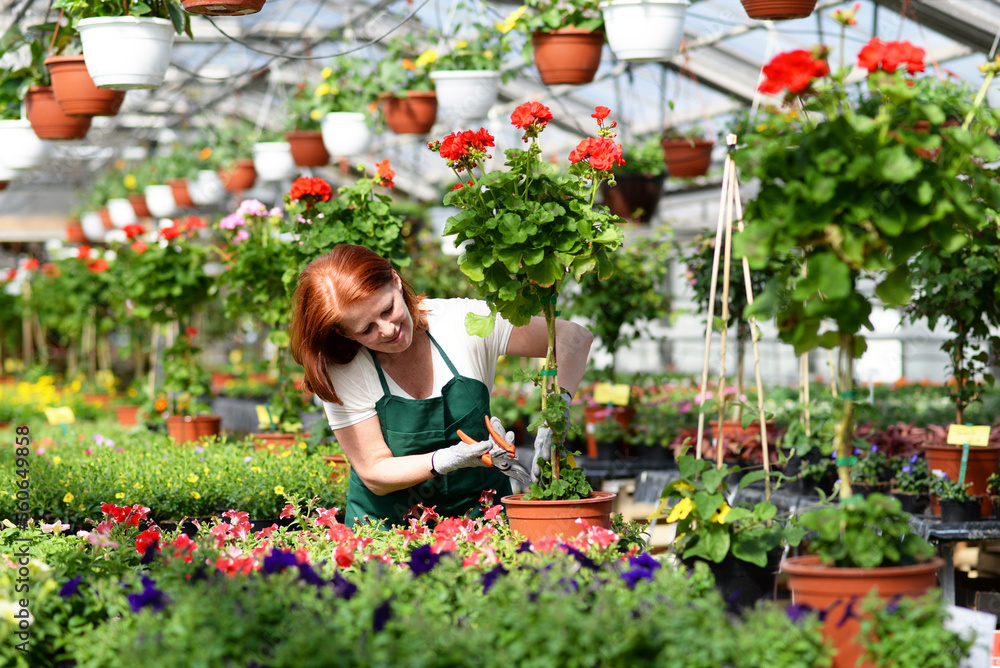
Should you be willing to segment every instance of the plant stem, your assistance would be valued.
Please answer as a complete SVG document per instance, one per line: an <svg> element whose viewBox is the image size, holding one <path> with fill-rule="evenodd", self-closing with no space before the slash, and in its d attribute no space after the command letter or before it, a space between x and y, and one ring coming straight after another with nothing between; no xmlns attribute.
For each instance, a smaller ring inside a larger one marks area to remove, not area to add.
<svg viewBox="0 0 1000 668"><path fill-rule="evenodd" d="M852 334L840 333L840 340L839 361L836 372L841 376L840 383L844 398L841 417L835 428L834 446L838 461L837 467L838 475L841 483L839 493L840 500L844 501L852 496L850 473L850 467L843 462L853 454L853 364L855 339Z"/></svg>
<svg viewBox="0 0 1000 668"><path fill-rule="evenodd" d="M547 371L557 371L556 348L556 332L555 323L556 303L545 303L543 309L547 331L547 350L543 369ZM557 432L549 422L549 427L553 435L553 441L551 455L552 479L557 481L560 477L560 463L559 450L564 435ZM558 393L558 380L556 375L542 375L542 404L543 414L548 404L548 396Z"/></svg>

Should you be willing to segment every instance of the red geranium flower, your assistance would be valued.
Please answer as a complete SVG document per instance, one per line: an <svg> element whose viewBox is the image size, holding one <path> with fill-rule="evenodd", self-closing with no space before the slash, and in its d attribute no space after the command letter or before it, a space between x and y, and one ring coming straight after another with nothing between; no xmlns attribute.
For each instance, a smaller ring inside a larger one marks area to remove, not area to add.
<svg viewBox="0 0 1000 668"><path fill-rule="evenodd" d="M858 60L858 66L867 69L869 73L879 70L893 73L902 63L906 66L908 73L912 74L923 71L925 67L923 59L925 54L924 49L915 46L909 42L903 41L883 42L877 38L873 38L859 53Z"/></svg>
<svg viewBox="0 0 1000 668"><path fill-rule="evenodd" d="M199 228L203 228L207 227L207 221L197 216L189 216L184 220L183 229L187 231Z"/></svg>
<svg viewBox="0 0 1000 668"><path fill-rule="evenodd" d="M815 79L829 74L829 67L826 59L817 57L813 52L806 50L797 50L778 54L763 69L765 80L759 86L760 91L767 94L777 94L787 87L789 93L797 94L807 90Z"/></svg>
<svg viewBox="0 0 1000 668"><path fill-rule="evenodd" d="M148 245L144 242L140 240L134 241L131 247L134 252L139 253L143 253L148 249Z"/></svg>
<svg viewBox="0 0 1000 668"><path fill-rule="evenodd" d="M164 239L171 240L177 237L182 234L182 231L178 225L175 224L168 227L163 228L160 232Z"/></svg>
<svg viewBox="0 0 1000 668"><path fill-rule="evenodd" d="M511 121L514 126L520 129L525 129L529 126L533 125L537 125L539 129L545 126L553 117L549 108L537 102L526 102L519 106L512 112Z"/></svg>
<svg viewBox="0 0 1000 668"><path fill-rule="evenodd" d="M105 271L109 269L109 264L105 258L99 258L88 264L88 269L95 273L100 273Z"/></svg>
<svg viewBox="0 0 1000 668"><path fill-rule="evenodd" d="M379 184L390 189L393 189L395 172L391 169L390 164L388 159L383 159L382 161L376 164Z"/></svg>
<svg viewBox="0 0 1000 668"><path fill-rule="evenodd" d="M595 113L590 116L600 121L606 118L610 113L610 109L606 107L602 106L597 106L595 109Z"/></svg>
<svg viewBox="0 0 1000 668"><path fill-rule="evenodd" d="M30 258L25 261L23 265L24 269L29 270L35 270L39 268L40 264L38 260L34 258Z"/></svg>
<svg viewBox="0 0 1000 668"><path fill-rule="evenodd" d="M197 335L197 329L193 327L188 326L184 328L184 333L188 338L192 338Z"/></svg>
<svg viewBox="0 0 1000 668"><path fill-rule="evenodd" d="M145 229L142 225L137 223L133 223L125 226L122 228L125 233L129 239L133 239L145 233Z"/></svg>
<svg viewBox="0 0 1000 668"><path fill-rule="evenodd" d="M91 250L91 246L85 244L80 246L78 250L77 259L89 259Z"/></svg>
<svg viewBox="0 0 1000 668"><path fill-rule="evenodd" d="M622 154L622 147L612 139L603 137L599 138L590 137L582 140L569 156L569 162L573 165L586 159L594 169L602 171L610 170L613 166L625 164Z"/></svg>
<svg viewBox="0 0 1000 668"><path fill-rule="evenodd" d="M332 188L324 179L317 177L300 177L293 182L290 190L290 194L293 200L298 200L308 196L314 197L323 202L329 201L332 195Z"/></svg>

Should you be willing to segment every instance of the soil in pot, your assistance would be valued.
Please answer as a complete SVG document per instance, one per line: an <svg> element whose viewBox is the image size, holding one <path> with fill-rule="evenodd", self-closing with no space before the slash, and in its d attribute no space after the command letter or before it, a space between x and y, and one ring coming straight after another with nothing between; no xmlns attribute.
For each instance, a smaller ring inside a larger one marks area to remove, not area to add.
<svg viewBox="0 0 1000 668"><path fill-rule="evenodd" d="M51 86L32 86L27 93L25 100L25 105L27 117L35 133L40 139L59 140L76 140L85 138L91 126L91 116L70 116L65 113L57 101Z"/></svg>
<svg viewBox="0 0 1000 668"><path fill-rule="evenodd" d="M589 525L611 528L611 513L616 494L608 492L595 492L590 493L589 498L573 500L522 500L523 494L516 494L503 497L501 501L505 508L511 529L521 534L528 540L534 542L546 537L561 535L568 538L577 536L582 528L575 521L582 517Z"/></svg>
<svg viewBox="0 0 1000 668"><path fill-rule="evenodd" d="M543 83L547 85L566 84L580 85L592 82L599 67L605 37L602 31L589 31L573 27L567 27L549 32L536 32L532 35L533 55L535 64Z"/></svg>

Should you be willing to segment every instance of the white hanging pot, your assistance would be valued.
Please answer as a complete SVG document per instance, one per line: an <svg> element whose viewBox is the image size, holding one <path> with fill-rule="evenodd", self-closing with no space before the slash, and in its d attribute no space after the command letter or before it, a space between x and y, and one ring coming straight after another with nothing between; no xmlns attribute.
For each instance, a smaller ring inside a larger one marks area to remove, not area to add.
<svg viewBox="0 0 1000 668"><path fill-rule="evenodd" d="M434 71L429 75L435 83L439 115L461 119L478 119L485 118L491 107L497 102L499 93L500 73L492 70L453 70L453 71Z"/></svg>
<svg viewBox="0 0 1000 668"><path fill-rule="evenodd" d="M354 112L331 112L325 116L321 124L321 130L324 144L331 156L338 157L357 155L366 153L371 144L374 135L367 122L368 118L366 114Z"/></svg>
<svg viewBox="0 0 1000 668"><path fill-rule="evenodd" d="M684 35L683 30L685 15L689 4L688 0L604 0L599 4L604 17L607 42L617 58L621 60L668 60L676 54Z"/></svg>
<svg viewBox="0 0 1000 668"><path fill-rule="evenodd" d="M179 209L173 195L173 188L169 185L150 185L145 188L146 201L147 206L152 216L156 218L170 218L177 214Z"/></svg>
<svg viewBox="0 0 1000 668"><path fill-rule="evenodd" d="M281 181L292 178L297 172L298 168L292 156L289 142L261 142L253 145L253 155L254 165L258 178L264 181Z"/></svg>
<svg viewBox="0 0 1000 668"><path fill-rule="evenodd" d="M89 242L96 243L103 242L107 231L102 221L99 213L91 211L80 214L80 224L83 229L84 235Z"/></svg>
<svg viewBox="0 0 1000 668"><path fill-rule="evenodd" d="M85 62L92 79L98 87L122 90L156 88L162 84L169 65L175 32L171 20L156 18L128 17L101 17L81 19L78 24Z"/></svg>
<svg viewBox="0 0 1000 668"><path fill-rule="evenodd" d="M196 179L189 180L188 187L189 193L196 206L208 206L217 204L221 202L226 192L225 188L217 172L213 170L200 170Z"/></svg>
<svg viewBox="0 0 1000 668"><path fill-rule="evenodd" d="M0 165L12 169L33 169L43 164L49 158L49 143L38 138L29 121L25 120L1 120L0 126Z"/></svg>
<svg viewBox="0 0 1000 668"><path fill-rule="evenodd" d="M126 226L137 222L137 217L131 202L127 199L116 198L108 200L107 206L113 225L118 228L122 228Z"/></svg>

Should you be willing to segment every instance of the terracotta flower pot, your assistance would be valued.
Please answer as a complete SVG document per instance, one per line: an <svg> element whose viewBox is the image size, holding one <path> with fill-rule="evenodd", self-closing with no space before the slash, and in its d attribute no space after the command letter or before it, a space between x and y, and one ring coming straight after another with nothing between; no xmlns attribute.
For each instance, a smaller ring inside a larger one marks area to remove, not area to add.
<svg viewBox="0 0 1000 668"><path fill-rule="evenodd" d="M406 98L393 95L384 96L380 101L386 125L396 134L424 134L430 131L436 119L437 111L437 98L435 92L413 91L405 91Z"/></svg>
<svg viewBox="0 0 1000 668"><path fill-rule="evenodd" d="M109 210L107 206L101 207L98 211L102 225L105 230L111 230L115 229L114 223Z"/></svg>
<svg viewBox="0 0 1000 668"><path fill-rule="evenodd" d="M185 178L178 178L170 181L170 185L176 204L181 207L190 208L195 206L193 199L191 197L188 186L188 180Z"/></svg>
<svg viewBox="0 0 1000 668"><path fill-rule="evenodd" d="M740 0L749 18L760 20L786 20L802 18L809 16L815 10L816 0Z"/></svg>
<svg viewBox="0 0 1000 668"><path fill-rule="evenodd" d="M185 11L194 14L217 16L236 16L252 14L260 11L265 3L265 0L182 0L182 5Z"/></svg>
<svg viewBox="0 0 1000 668"><path fill-rule="evenodd" d="M635 409L630 407L616 406L609 407L602 405L584 406L585 432L588 457L598 457L598 445L595 435L594 425L609 419L613 419L621 425L624 429L629 430L635 414ZM616 448L623 454L627 454L628 445L624 441Z"/></svg>
<svg viewBox="0 0 1000 668"><path fill-rule="evenodd" d="M568 27L549 32L535 32L532 36L533 58L543 83L547 85L564 84L584 84L592 82L599 67L605 37L603 31L589 31L572 27Z"/></svg>
<svg viewBox="0 0 1000 668"><path fill-rule="evenodd" d="M256 180L256 173L252 159L238 159L230 171L220 171L219 174L226 190L233 193L237 193L251 188Z"/></svg>
<svg viewBox="0 0 1000 668"><path fill-rule="evenodd" d="M83 54L63 56L50 56L44 62L50 73L53 91L57 101L66 114L72 116L113 116L118 113L125 97L126 91L122 91L98 88L87 70Z"/></svg>
<svg viewBox="0 0 1000 668"><path fill-rule="evenodd" d="M632 223L648 223L654 215L661 196L665 175L652 176L634 173L615 174L616 185L612 187L605 182L601 182L601 188L605 203L608 207L612 214L622 217Z"/></svg>
<svg viewBox="0 0 1000 668"><path fill-rule="evenodd" d="M67 240L71 243L75 243L82 244L86 242L86 237L82 225L79 220L70 220L67 225Z"/></svg>
<svg viewBox="0 0 1000 668"><path fill-rule="evenodd" d="M296 443L300 442L309 437L309 432L291 433L269 432L251 433L254 444L254 450L267 450L271 451L299 449L295 447Z"/></svg>
<svg viewBox="0 0 1000 668"><path fill-rule="evenodd" d="M291 154L295 164L301 167L320 167L328 164L330 160L330 155L323 142L322 132L317 130L310 131L306 130L288 131L285 136L290 148Z"/></svg>
<svg viewBox="0 0 1000 668"><path fill-rule="evenodd" d="M872 589L877 589L879 598L887 599L897 596L918 597L937 585L937 573L945 563L938 557L927 563L914 565L877 568L842 568L822 565L815 554L784 559L780 570L789 576L788 587L791 592L793 604L808 606L815 610L826 611L822 631L837 651L832 668L854 668L864 650L854 641L860 630L860 614L857 610L859 604ZM847 614L849 604L854 614Z"/></svg>
<svg viewBox="0 0 1000 668"><path fill-rule="evenodd" d="M664 159L669 176L677 178L688 178L702 176L707 173L711 162L711 154L715 142L710 140L664 139L660 143L664 150Z"/></svg>
<svg viewBox="0 0 1000 668"><path fill-rule="evenodd" d="M151 213L146 202L145 195L140 193L133 193L128 196L128 198L138 218L146 218L151 217Z"/></svg>
<svg viewBox="0 0 1000 668"><path fill-rule="evenodd" d="M126 426L133 426L138 424L138 418L140 407L132 405L116 405L114 408L119 425Z"/></svg>
<svg viewBox="0 0 1000 668"><path fill-rule="evenodd" d="M178 444L183 444L195 441L207 436L217 436L221 431L221 416L209 415L190 416L184 415L174 415L166 419L168 435Z"/></svg>
<svg viewBox="0 0 1000 668"><path fill-rule="evenodd" d="M523 493L502 497L501 502L505 507L511 529L521 534L530 541L534 542L549 536L563 535L568 538L577 536L582 529L575 521L581 517L590 525L610 528L612 505L617 495L610 492L595 491L590 494L588 498L575 500L522 500Z"/></svg>
<svg viewBox="0 0 1000 668"><path fill-rule="evenodd" d="M70 116L66 114L57 102L51 86L30 86L25 100L27 117L35 133L40 139L59 140L75 140L85 138L91 126L91 117L83 116Z"/></svg>
<svg viewBox="0 0 1000 668"><path fill-rule="evenodd" d="M981 515L992 516L993 508L989 498L986 494L987 478L1000 469L1000 445L990 445L988 446L973 446L969 448L965 481L972 484L968 491L974 496L982 496L981 507ZM959 480L962 453L963 447L948 445L924 445L928 471L941 470L952 480ZM931 515L940 515L940 507L937 495L931 495L930 500Z"/></svg>

